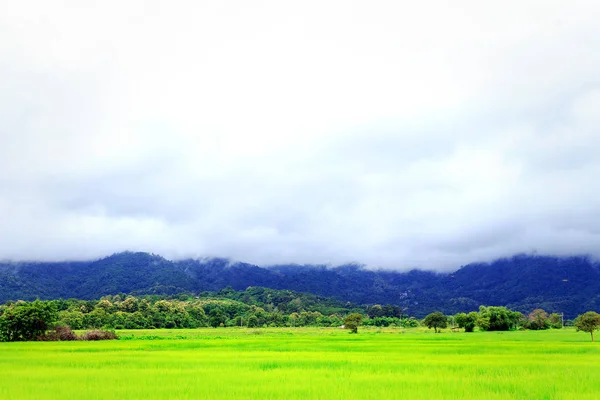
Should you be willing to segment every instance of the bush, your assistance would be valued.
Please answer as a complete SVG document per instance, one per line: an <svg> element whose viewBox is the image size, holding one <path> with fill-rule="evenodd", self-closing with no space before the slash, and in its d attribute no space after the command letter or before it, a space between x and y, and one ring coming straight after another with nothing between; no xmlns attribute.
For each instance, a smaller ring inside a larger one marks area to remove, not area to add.
<svg viewBox="0 0 600 400"><path fill-rule="evenodd" d="M413 317L409 317L411 318L403 318L401 321L401 326L407 328L414 328L419 327L419 321Z"/></svg>
<svg viewBox="0 0 600 400"><path fill-rule="evenodd" d="M43 335L37 337L36 340L43 341L71 341L78 340L77 335L73 332L69 326L56 326L54 329L50 331Z"/></svg>
<svg viewBox="0 0 600 400"><path fill-rule="evenodd" d="M77 335L73 332L69 326L57 326L54 331L57 335L60 341L71 341L76 340L78 339Z"/></svg>
<svg viewBox="0 0 600 400"><path fill-rule="evenodd" d="M63 341L86 340L90 341L103 340L115 340L119 339L115 332L106 330L94 330L86 332L82 335L78 336L73 332L69 326L58 326L53 330L49 331L45 334L37 337L36 340L41 341Z"/></svg>
<svg viewBox="0 0 600 400"><path fill-rule="evenodd" d="M94 341L103 340L118 340L118 337L115 332L103 330L93 330L84 333L80 338L80 340Z"/></svg>

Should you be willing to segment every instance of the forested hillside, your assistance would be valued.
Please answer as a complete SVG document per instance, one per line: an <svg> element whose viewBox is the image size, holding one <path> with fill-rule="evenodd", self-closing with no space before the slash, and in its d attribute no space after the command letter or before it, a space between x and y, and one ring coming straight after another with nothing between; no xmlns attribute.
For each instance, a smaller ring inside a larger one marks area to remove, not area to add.
<svg viewBox="0 0 600 400"><path fill-rule="evenodd" d="M167 295L221 290L229 286L236 290L243 290L250 286L258 286L307 292L360 304L397 304L408 314L420 317L434 310L452 313L476 310L480 304L507 306L515 310L527 312L539 307L551 312L563 312L568 319L588 310L600 310L600 269L598 264L585 257L560 258L543 256L519 256L498 260L490 264L473 264L465 266L452 273L444 274L415 270L408 272L373 271L354 265L336 267L285 265L262 267L244 263L231 263L224 259L170 261L153 254L124 252L97 261L81 262L30 263L0 263L0 301L67 298L96 299L105 295L123 293L138 295L156 294Z"/></svg>

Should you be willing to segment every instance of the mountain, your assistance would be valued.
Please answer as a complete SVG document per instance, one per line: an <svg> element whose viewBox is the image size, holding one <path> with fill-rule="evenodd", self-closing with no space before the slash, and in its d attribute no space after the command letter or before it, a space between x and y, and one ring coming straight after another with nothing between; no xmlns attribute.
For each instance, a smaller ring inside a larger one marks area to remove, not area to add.
<svg viewBox="0 0 600 400"><path fill-rule="evenodd" d="M396 304L406 309L406 313L419 317L436 310L452 313L475 310L480 305L503 305L526 313L539 307L551 312L563 312L568 320L587 310L600 311L600 265L587 257L560 257L520 255L491 262L466 265L452 273L438 273L415 270L407 272L379 271L368 270L356 265L346 265L334 268L306 265L282 265L262 267L245 263L232 263L225 259L213 259L169 261L155 254L124 252L95 261L79 262L15 262L0 263L0 301L65 298L96 299L107 294L125 293L140 294L172 294L187 292L217 291L229 286L237 290L245 290L249 285L306 292L361 304Z"/></svg>

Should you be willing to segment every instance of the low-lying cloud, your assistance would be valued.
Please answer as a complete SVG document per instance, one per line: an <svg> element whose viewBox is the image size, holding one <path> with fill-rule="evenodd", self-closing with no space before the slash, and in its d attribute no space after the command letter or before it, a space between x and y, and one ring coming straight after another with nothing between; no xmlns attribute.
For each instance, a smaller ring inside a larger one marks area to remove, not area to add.
<svg viewBox="0 0 600 400"><path fill-rule="evenodd" d="M295 6L278 2L103 2L99 3L23 1L0 5L0 259L53 260L95 258L123 250L151 251L170 258L220 256L259 264L360 262L372 267L450 269L465 263L532 251L560 255L585 253L600 256L600 34L600 5L587 1L510 1L495 5L480 1L412 3L303 2Z"/></svg>

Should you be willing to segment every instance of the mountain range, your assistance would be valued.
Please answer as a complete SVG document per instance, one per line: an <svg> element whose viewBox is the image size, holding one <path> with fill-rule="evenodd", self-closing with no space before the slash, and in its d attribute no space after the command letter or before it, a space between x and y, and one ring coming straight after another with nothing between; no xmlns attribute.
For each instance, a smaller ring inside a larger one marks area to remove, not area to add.
<svg viewBox="0 0 600 400"><path fill-rule="evenodd" d="M219 258L171 261L154 254L138 252L122 252L99 260L70 262L0 262L0 301L67 298L97 299L104 295L121 293L174 295L182 292L195 293L220 290L227 287L239 290L254 286L301 291L359 304L392 304L402 306L406 314L419 317L436 310L451 313L476 310L481 305L501 305L526 313L536 308L543 308L549 312L563 313L568 320L588 310L600 311L600 264L585 256L559 257L536 255L518 255L488 263L477 263L464 266L451 273L439 273L417 270L402 272L383 270L372 270L356 265L332 267L313 265L278 265L265 267Z"/></svg>

